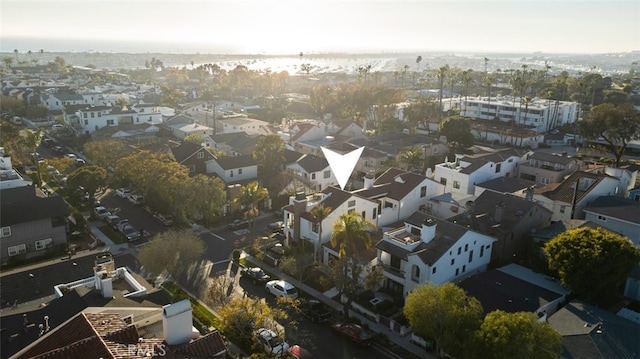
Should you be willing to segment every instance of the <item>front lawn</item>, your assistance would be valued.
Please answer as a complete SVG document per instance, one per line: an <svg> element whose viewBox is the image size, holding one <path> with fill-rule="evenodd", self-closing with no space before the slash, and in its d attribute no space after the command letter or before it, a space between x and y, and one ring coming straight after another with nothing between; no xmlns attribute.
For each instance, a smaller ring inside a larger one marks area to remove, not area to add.
<svg viewBox="0 0 640 359"><path fill-rule="evenodd" d="M107 225L104 225L97 228L99 230L115 243L118 244L123 244L128 242L124 236L120 233L115 230L111 227Z"/></svg>

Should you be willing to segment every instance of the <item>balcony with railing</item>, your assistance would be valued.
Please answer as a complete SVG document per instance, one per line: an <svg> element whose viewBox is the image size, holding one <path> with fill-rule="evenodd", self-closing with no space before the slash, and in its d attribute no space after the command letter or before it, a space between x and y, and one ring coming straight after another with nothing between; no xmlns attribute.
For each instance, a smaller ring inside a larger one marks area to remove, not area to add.
<svg viewBox="0 0 640 359"><path fill-rule="evenodd" d="M402 248L409 251L413 250L421 241L421 236L417 234L413 234L406 231L404 227L400 228L386 232L384 236L384 240Z"/></svg>
<svg viewBox="0 0 640 359"><path fill-rule="evenodd" d="M405 271L385 263L379 261L378 265L382 266L384 274L393 279L397 281L404 281L405 275Z"/></svg>

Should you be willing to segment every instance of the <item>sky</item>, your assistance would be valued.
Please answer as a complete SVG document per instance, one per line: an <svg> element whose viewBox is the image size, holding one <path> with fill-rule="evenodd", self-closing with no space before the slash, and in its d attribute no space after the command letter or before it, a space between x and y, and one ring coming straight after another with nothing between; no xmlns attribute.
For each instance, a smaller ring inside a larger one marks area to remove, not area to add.
<svg viewBox="0 0 640 359"><path fill-rule="evenodd" d="M0 0L0 52L50 51L181 52L256 54L288 54L337 52L360 53L439 51L497 53L608 53L640 50L640 0L386 0L158 0Z"/></svg>

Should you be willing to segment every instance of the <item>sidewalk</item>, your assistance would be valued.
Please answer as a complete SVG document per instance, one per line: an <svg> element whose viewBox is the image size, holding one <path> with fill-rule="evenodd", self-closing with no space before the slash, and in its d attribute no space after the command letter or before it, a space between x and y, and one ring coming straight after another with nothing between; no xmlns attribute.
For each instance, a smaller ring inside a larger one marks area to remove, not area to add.
<svg viewBox="0 0 640 359"><path fill-rule="evenodd" d="M397 332L385 325L371 320L350 309L349 316L358 318L363 324L367 324L370 329L374 332L384 334L389 340L420 358L427 358L431 359L437 356L426 352L426 350L412 342L410 332L402 336ZM241 256L259 266L265 270L275 274L279 277L294 285L296 287L328 305L338 312L343 312L343 306L340 302L335 301L325 294L299 281L280 271L279 268L273 267L248 254L243 251Z"/></svg>
<svg viewBox="0 0 640 359"><path fill-rule="evenodd" d="M102 251L108 251L115 255L119 254L120 252L129 251L130 248L129 243L119 244L114 243L112 240L95 226L90 224L89 229L96 238L103 242L105 246L102 249Z"/></svg>

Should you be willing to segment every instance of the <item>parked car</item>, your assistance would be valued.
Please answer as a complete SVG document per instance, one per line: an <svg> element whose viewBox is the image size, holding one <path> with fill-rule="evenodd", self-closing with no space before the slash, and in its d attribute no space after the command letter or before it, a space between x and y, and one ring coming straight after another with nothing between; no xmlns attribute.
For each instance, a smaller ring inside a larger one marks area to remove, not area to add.
<svg viewBox="0 0 640 359"><path fill-rule="evenodd" d="M288 352L293 358L298 359L313 359L313 355L306 349L298 345L294 345L289 347Z"/></svg>
<svg viewBox="0 0 640 359"><path fill-rule="evenodd" d="M331 318L332 314L328 307L320 301L315 299L310 299L303 302L302 313L309 318L312 322L319 323L326 322Z"/></svg>
<svg viewBox="0 0 640 359"><path fill-rule="evenodd" d="M284 356L288 352L289 346L285 341L278 337L278 335L272 330L264 328L261 328L256 331L256 339L261 347L263 348L264 352L270 354L274 354L278 356Z"/></svg>
<svg viewBox="0 0 640 359"><path fill-rule="evenodd" d="M131 194L131 190L128 188L119 188L115 190L116 195L121 198L128 198Z"/></svg>
<svg viewBox="0 0 640 359"><path fill-rule="evenodd" d="M116 223L116 225L115 229L122 233L125 226L129 224L129 223L128 219L121 219L120 221Z"/></svg>
<svg viewBox="0 0 640 359"><path fill-rule="evenodd" d="M135 194L131 194L128 198L129 202L133 205L138 206L138 205L142 205L145 203L144 196Z"/></svg>
<svg viewBox="0 0 640 359"><path fill-rule="evenodd" d="M80 167L86 165L86 161L85 160L80 158L76 158L75 161L75 165L76 167Z"/></svg>
<svg viewBox="0 0 640 359"><path fill-rule="evenodd" d="M277 297L281 297L290 298L294 299L298 297L298 291L296 287L289 283L283 280L273 280L266 283L265 289L268 293L273 295Z"/></svg>
<svg viewBox="0 0 640 359"><path fill-rule="evenodd" d="M65 149L62 147L58 145L59 146L53 146L52 150L54 153L61 154L65 152Z"/></svg>
<svg viewBox="0 0 640 359"><path fill-rule="evenodd" d="M261 268L257 267L247 267L249 268L244 268L241 272L241 276L251 280L254 284L260 282L265 283L269 281L270 281L271 277L267 274Z"/></svg>
<svg viewBox="0 0 640 359"><path fill-rule="evenodd" d="M47 137L43 137L41 141L42 146L49 148L53 147L54 146L56 142L52 139Z"/></svg>
<svg viewBox="0 0 640 359"><path fill-rule="evenodd" d="M267 225L267 228L273 231L279 231L283 229L284 227L284 222L282 221L275 221L277 222L273 222Z"/></svg>
<svg viewBox="0 0 640 359"><path fill-rule="evenodd" d="M153 216L154 219L160 223L165 226L171 226L174 224L173 217L172 215L166 215L159 213L155 213Z"/></svg>
<svg viewBox="0 0 640 359"><path fill-rule="evenodd" d="M77 158L78 157L74 154L72 153L68 153L64 155L64 158L68 158L74 160L74 162Z"/></svg>
<svg viewBox="0 0 640 359"><path fill-rule="evenodd" d="M234 230L247 227L249 224L247 220L243 220L237 219L236 220L232 222L227 225L227 228L231 230Z"/></svg>
<svg viewBox="0 0 640 359"><path fill-rule="evenodd" d="M127 239L129 241L134 241L140 239L140 232L137 230L132 226L128 224L127 224L122 227L121 232Z"/></svg>
<svg viewBox="0 0 640 359"><path fill-rule="evenodd" d="M360 345L366 346L370 345L373 335L372 333L363 328L359 325L351 323L337 323L332 326L332 330L336 333Z"/></svg>
<svg viewBox="0 0 640 359"><path fill-rule="evenodd" d="M94 207L93 211L96 218L102 220L111 215L111 213L103 206L96 206L98 207Z"/></svg>
<svg viewBox="0 0 640 359"><path fill-rule="evenodd" d="M112 214L112 215L106 217L104 220L109 226L117 230L117 224L122 220L119 216L115 215Z"/></svg>

